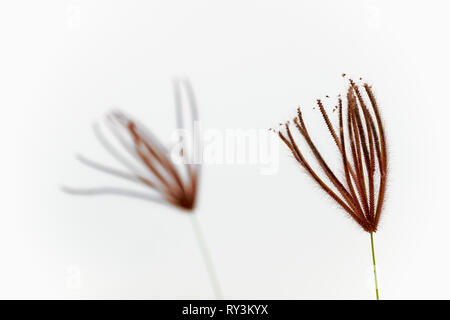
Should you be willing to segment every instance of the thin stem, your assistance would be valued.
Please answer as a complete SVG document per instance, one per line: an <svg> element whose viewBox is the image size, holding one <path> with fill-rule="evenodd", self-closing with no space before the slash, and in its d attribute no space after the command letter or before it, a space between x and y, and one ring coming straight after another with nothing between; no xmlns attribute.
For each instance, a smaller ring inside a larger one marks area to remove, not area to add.
<svg viewBox="0 0 450 320"><path fill-rule="evenodd" d="M217 300L222 300L223 298L222 292L214 264L211 257L209 250L199 223L197 219L196 214L191 214L190 220L191 220L195 235L206 266L210 279L213 289L215 295Z"/></svg>
<svg viewBox="0 0 450 320"><path fill-rule="evenodd" d="M373 260L374 274L375 285L376 293L376 297L378 301L379 299L379 295L377 279L376 267L375 256L374 246L373 233L370 233L371 241L372 256Z"/></svg>

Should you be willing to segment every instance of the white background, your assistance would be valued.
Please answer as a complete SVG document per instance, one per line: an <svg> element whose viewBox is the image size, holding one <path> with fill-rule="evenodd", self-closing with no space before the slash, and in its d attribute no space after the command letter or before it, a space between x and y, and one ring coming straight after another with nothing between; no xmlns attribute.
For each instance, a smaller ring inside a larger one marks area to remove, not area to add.
<svg viewBox="0 0 450 320"><path fill-rule="evenodd" d="M324 127L316 111L312 110L316 98L342 93L346 85L341 73L364 78L374 86L386 126L390 155L390 178L385 210L375 239L381 297L386 299L449 298L450 275L448 187L449 108L448 100L450 48L448 44L449 6L446 1L167 1L3 1L0 6L0 103L1 109L0 298L186 298L214 298L187 215L169 207L130 198L110 196L78 197L64 194L59 189L62 184L80 186L115 185L121 181L83 166L73 158L77 151L106 164L115 164L95 138L90 125L113 106L133 114L164 138L169 137L174 121L171 81L173 76L189 76L196 90L202 121L209 128L268 128L292 117L298 104L304 106L311 127ZM207 238L226 298L267 299L370 299L374 297L369 235L349 219L300 169L285 148L280 148L280 167L276 175L261 175L257 165L205 165L197 214Z"/></svg>

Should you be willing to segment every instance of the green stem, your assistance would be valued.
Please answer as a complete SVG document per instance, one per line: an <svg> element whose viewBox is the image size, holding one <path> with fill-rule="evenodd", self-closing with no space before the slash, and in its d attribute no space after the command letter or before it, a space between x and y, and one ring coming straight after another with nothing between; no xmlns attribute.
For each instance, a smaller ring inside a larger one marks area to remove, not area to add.
<svg viewBox="0 0 450 320"><path fill-rule="evenodd" d="M373 260L374 274L375 285L376 293L376 299L379 300L379 295L377 279L376 266L375 257L374 242L373 237L373 233L370 233L371 241L372 256Z"/></svg>

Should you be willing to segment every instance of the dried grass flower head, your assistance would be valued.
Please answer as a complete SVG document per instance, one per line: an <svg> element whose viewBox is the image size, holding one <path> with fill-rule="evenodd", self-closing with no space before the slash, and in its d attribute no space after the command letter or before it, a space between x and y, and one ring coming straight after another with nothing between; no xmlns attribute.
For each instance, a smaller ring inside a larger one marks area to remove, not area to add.
<svg viewBox="0 0 450 320"><path fill-rule="evenodd" d="M120 178L125 179L146 188L147 192L143 193L138 191L113 187L77 188L62 187L64 191L74 194L86 195L115 194L130 196L170 205L188 212L193 212L197 203L201 164L196 162L196 153L201 147L199 134L194 129L199 119L196 100L190 83L186 80L176 80L174 84L174 91L177 129L182 131L176 136L180 139L173 145L165 145L148 129L139 122L119 111L109 113L106 118L106 122L121 151L108 140L98 125L94 126L95 134L103 146L127 171L114 168L104 165L81 156L77 157L82 163L90 167ZM192 214L189 217L205 263L216 298L221 299L223 295L212 258L209 252L207 243L196 215ZM187 142L192 137L192 143Z"/></svg>
<svg viewBox="0 0 450 320"><path fill-rule="evenodd" d="M200 164L194 164L191 158L192 154L187 150L187 145L184 139L179 140L180 161L176 161L171 147L165 145L147 128L121 111L114 111L107 115L106 120L107 125L123 150L119 151L116 146L108 140L97 125L94 128L97 137L104 147L127 171L109 167L81 156L77 156L81 162L90 167L133 182L152 190L151 192L142 193L137 191L112 187L101 187L80 189L64 187L65 191L75 194L93 195L98 194L121 194L169 204L184 210L191 211L195 208L197 198L200 169ZM177 129L189 130L198 119L198 114L196 102L190 83L185 80L174 81L175 97ZM185 121L183 115L186 111L190 116L190 121ZM198 142L193 144L198 146Z"/></svg>
<svg viewBox="0 0 450 320"><path fill-rule="evenodd" d="M366 83L359 85L350 79L346 97L346 109L340 96L338 100L338 122L337 127L333 124L321 100L317 100L317 104L332 139L337 148L337 156L344 172L343 176L339 177L333 171L316 146L303 118L301 108L297 109L297 115L292 122L288 121L277 131L280 138L290 150L296 160L326 193L333 199L366 231L370 233L376 232L382 211L385 196L388 165L388 161L384 129L377 102L371 86ZM304 151L294 137L292 130L298 131L312 154L312 159L306 159ZM311 165L313 160L321 170L321 175Z"/></svg>

